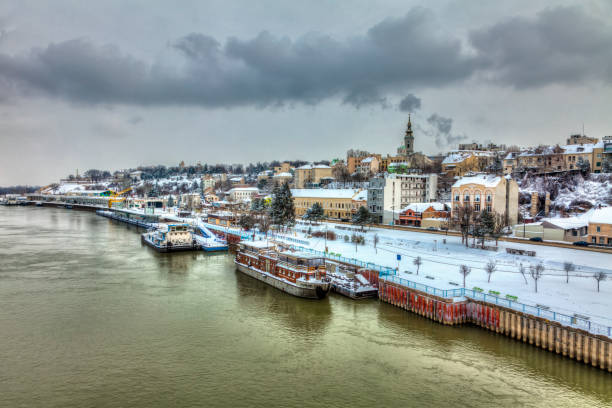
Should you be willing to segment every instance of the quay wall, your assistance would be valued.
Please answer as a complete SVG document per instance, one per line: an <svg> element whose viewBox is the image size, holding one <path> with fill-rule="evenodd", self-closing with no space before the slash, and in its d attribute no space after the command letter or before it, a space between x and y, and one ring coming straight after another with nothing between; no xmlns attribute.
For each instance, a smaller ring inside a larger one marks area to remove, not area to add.
<svg viewBox="0 0 612 408"><path fill-rule="evenodd" d="M380 280L379 285L379 299L388 303L445 325L473 324L548 351L612 372L612 340L604 336L595 335L579 329L562 325L558 323L486 302L465 298L451 299L439 297L397 284Z"/></svg>

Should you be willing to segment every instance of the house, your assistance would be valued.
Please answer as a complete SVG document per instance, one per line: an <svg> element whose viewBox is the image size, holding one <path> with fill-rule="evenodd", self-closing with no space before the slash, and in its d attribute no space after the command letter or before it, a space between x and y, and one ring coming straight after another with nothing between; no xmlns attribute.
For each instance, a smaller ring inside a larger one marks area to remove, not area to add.
<svg viewBox="0 0 612 408"><path fill-rule="evenodd" d="M399 211L397 217L394 221L394 225L405 225L418 227L422 226L422 221L429 218L434 219L441 219L445 221L450 217L450 209L443 203L435 202L437 203L412 203Z"/></svg>
<svg viewBox="0 0 612 408"><path fill-rule="evenodd" d="M356 194L356 195L352 197L352 211L351 209L352 214L355 214L359 209L362 206L367 208L368 206L367 202L368 190L364 189L360 191Z"/></svg>
<svg viewBox="0 0 612 408"><path fill-rule="evenodd" d="M368 208L375 218L379 223L390 224L394 223L394 219L398 211L411 203L422 202L426 203L436 201L437 197L438 174L386 174L385 176L375 177L370 180L368 190Z"/></svg>
<svg viewBox="0 0 612 408"><path fill-rule="evenodd" d="M220 226L230 227L235 224L236 218L232 212L228 211L219 211L208 214L208 223Z"/></svg>
<svg viewBox="0 0 612 408"><path fill-rule="evenodd" d="M584 144L594 144L598 142L598 139L593 137L589 137L585 135L579 134L575 134L570 136L567 140L567 145Z"/></svg>
<svg viewBox="0 0 612 408"><path fill-rule="evenodd" d="M322 207L327 218L349 221L352 217L354 206L354 199L358 202L363 202L363 197L358 194L362 191L358 189L291 189L294 201L295 216L299 218L303 216L314 203L319 203Z"/></svg>
<svg viewBox="0 0 612 408"><path fill-rule="evenodd" d="M515 225L518 220L518 183L507 176L503 177L485 174L479 174L472 176L466 176L461 178L454 183L451 189L452 205L452 217L455 217L459 207L469 205L475 212L486 211L504 215L507 225Z"/></svg>
<svg viewBox="0 0 612 408"><path fill-rule="evenodd" d="M277 166L273 167L274 176L282 173L291 173L289 172L293 169L292 168L289 162L284 162L279 166Z"/></svg>
<svg viewBox="0 0 612 408"><path fill-rule="evenodd" d="M600 245L612 245L612 207L605 207L593 210L589 217L588 228L588 242Z"/></svg>

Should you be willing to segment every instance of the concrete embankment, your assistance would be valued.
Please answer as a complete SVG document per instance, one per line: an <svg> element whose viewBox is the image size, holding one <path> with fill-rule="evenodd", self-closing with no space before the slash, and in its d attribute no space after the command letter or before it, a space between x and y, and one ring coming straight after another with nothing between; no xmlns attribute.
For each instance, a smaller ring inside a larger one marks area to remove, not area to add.
<svg viewBox="0 0 612 408"><path fill-rule="evenodd" d="M394 283L380 280L379 285L379 298L383 301L446 325L454 325L470 323L495 332L575 360L612 372L612 339L605 336L596 335L576 328L565 326L549 320L485 302L466 298L442 298Z"/></svg>

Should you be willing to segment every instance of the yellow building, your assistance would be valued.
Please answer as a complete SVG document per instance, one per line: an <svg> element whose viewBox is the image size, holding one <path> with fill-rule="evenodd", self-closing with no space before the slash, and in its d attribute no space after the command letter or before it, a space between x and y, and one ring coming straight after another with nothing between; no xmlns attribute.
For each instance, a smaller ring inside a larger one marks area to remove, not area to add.
<svg viewBox="0 0 612 408"><path fill-rule="evenodd" d="M362 190L352 189L292 189L296 218L301 218L313 204L318 203L322 206L325 216L331 219L350 220L354 212L357 204L367 203L367 196L364 201L364 195Z"/></svg>
<svg viewBox="0 0 612 408"><path fill-rule="evenodd" d="M332 167L325 165L319 165L307 164L296 169L294 173L295 185L296 189L302 189L314 185L320 185L322 179L329 178L333 178L332 171Z"/></svg>
<svg viewBox="0 0 612 408"><path fill-rule="evenodd" d="M518 220L518 184L514 180L503 177L483 174L477 174L479 175L462 177L453 184L452 189L452 217L454 218L459 208L465 205L469 205L473 208L475 212L486 211L505 215L508 225L512 226L516 224Z"/></svg>
<svg viewBox="0 0 612 408"><path fill-rule="evenodd" d="M589 217L588 232L589 242L593 244L604 245L612 245L612 207L605 207L594 210L592 215Z"/></svg>
<svg viewBox="0 0 612 408"><path fill-rule="evenodd" d="M455 177L460 177L469 172L477 172L482 171L494 160L494 153L487 151L461 151L457 150L450 153L442 162L442 172Z"/></svg>

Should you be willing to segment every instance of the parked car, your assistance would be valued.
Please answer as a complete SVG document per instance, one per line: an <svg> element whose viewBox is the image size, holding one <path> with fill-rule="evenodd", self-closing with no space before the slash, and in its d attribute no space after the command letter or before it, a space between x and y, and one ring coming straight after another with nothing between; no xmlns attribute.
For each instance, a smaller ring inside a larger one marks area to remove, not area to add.
<svg viewBox="0 0 612 408"><path fill-rule="evenodd" d="M572 245L576 246L580 246L585 247L589 246L589 243L585 241L577 241L572 243L574 244Z"/></svg>
<svg viewBox="0 0 612 408"><path fill-rule="evenodd" d="M530 241L537 242L543 242L543 239L540 237L533 237L529 239Z"/></svg>
<svg viewBox="0 0 612 408"><path fill-rule="evenodd" d="M431 226L427 228L427 230L434 231L438 230L434 227Z"/></svg>

